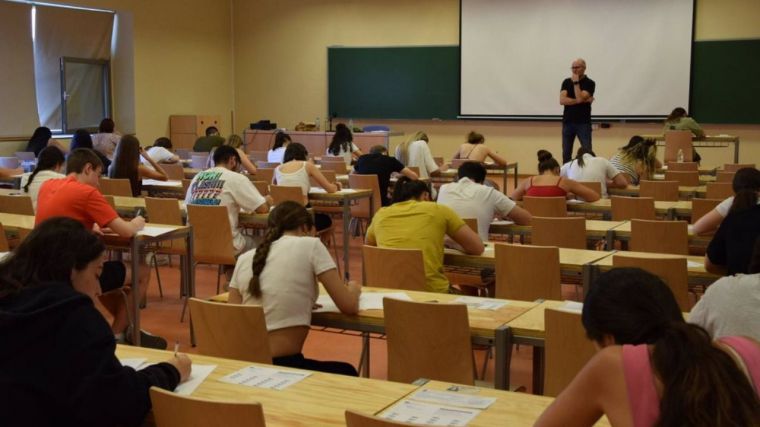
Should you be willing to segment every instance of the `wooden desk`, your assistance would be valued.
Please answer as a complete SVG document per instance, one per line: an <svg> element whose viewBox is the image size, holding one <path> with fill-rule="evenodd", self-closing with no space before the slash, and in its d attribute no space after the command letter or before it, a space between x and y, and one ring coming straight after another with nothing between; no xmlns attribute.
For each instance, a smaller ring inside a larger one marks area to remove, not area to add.
<svg viewBox="0 0 760 427"><path fill-rule="evenodd" d="M691 246L706 247L712 239L713 235L696 235L694 234L691 226L689 226L688 233L689 243ZM631 236L631 223L628 221L613 230L614 240L629 241Z"/></svg>
<svg viewBox="0 0 760 427"><path fill-rule="evenodd" d="M699 181L700 185L704 185L708 183L716 182L716 176L712 175L699 175ZM665 180L665 174L655 173L657 174L654 174L652 179L655 180Z"/></svg>
<svg viewBox="0 0 760 427"><path fill-rule="evenodd" d="M326 151L331 141L334 132L322 131L287 131L292 141L301 143L307 148L308 152L317 156L323 155ZM243 135L247 152L254 151L268 151L272 147L277 130L254 130L246 129ZM357 132L353 133L353 143L365 154L369 153L371 148L376 145L382 145L388 148L390 132ZM327 119L322 126L326 127Z"/></svg>
<svg viewBox="0 0 760 427"><path fill-rule="evenodd" d="M271 390L219 382L220 378L248 366L270 366L240 361L197 355L189 355L194 363L218 365L193 393L192 396L205 399L241 402L258 402L262 404L267 426L345 426L344 410L349 409L366 413L375 414L418 388L414 385L316 372L298 383L284 390ZM151 362L158 362L171 358L173 352L118 345L116 355L121 358L146 358ZM289 370L281 366L282 370Z"/></svg>
<svg viewBox="0 0 760 427"><path fill-rule="evenodd" d="M503 178L502 186L501 187L503 194L507 195L507 179L509 171L513 170L514 182L513 188L517 189L518 181L518 176L519 162L514 162L512 163L508 163L503 166L493 163L483 163L486 169L488 174L501 174ZM442 184L456 181L458 178L458 170L455 168L450 168L445 171L443 171L437 176L430 177L431 181L434 183Z"/></svg>
<svg viewBox="0 0 760 427"><path fill-rule="evenodd" d="M594 202L584 202L573 200L569 200L567 206L567 210L571 212L596 213L600 213L605 215L605 217L610 217L612 212L611 205L611 199L600 199ZM671 218L680 211L681 213L685 212L685 207L688 207L688 214L690 217L691 211L691 201L679 201L675 202L663 201L655 201L655 213L660 216L670 217Z"/></svg>
<svg viewBox="0 0 760 427"><path fill-rule="evenodd" d="M692 143L694 148L719 148L726 147L730 144L734 144L734 163L739 163L739 147L740 141L738 136L728 135L708 135L702 138L695 138ZM665 138L663 134L652 134L648 135L640 135L646 139L655 139L658 146L664 146Z"/></svg>
<svg viewBox="0 0 760 427"><path fill-rule="evenodd" d="M20 229L25 229L30 230L34 228L35 224L35 217L30 215L24 215L5 213L0 213L0 222L5 230L17 231Z"/></svg>
<svg viewBox="0 0 760 427"><path fill-rule="evenodd" d="M704 268L704 256L691 256L668 254L652 253L629 251L621 251L616 254L632 257L653 258L686 258L688 263L687 267L690 285L702 285L707 286L722 277L709 272ZM609 256L598 260L592 263L593 267L592 274L595 276L601 273L612 269L613 257ZM584 294L588 292L588 288L584 288Z"/></svg>
<svg viewBox="0 0 760 427"><path fill-rule="evenodd" d="M586 219L586 235L588 240L605 240L607 243L607 247L611 248L614 240L614 230L628 221L618 221L590 220ZM505 234L511 236L518 235L522 237L532 234L532 226L527 225L507 224L496 222L490 225L489 232L495 234Z"/></svg>
<svg viewBox="0 0 760 427"><path fill-rule="evenodd" d="M618 196L635 197L639 197L640 193L640 186L636 185L629 185L626 189L616 188L608 188L608 192L610 196ZM698 189L702 188L703 190L706 186L679 186L679 198L682 199L689 200L696 196Z"/></svg>
<svg viewBox="0 0 760 427"><path fill-rule="evenodd" d="M150 179L142 179L142 190L146 191L149 193L147 194L164 193L180 194L184 195L184 191L181 180L172 180L162 181Z"/></svg>

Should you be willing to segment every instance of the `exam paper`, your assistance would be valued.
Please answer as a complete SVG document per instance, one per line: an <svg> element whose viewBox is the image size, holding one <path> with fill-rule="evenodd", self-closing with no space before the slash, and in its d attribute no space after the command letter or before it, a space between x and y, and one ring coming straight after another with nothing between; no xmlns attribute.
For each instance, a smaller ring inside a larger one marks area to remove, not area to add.
<svg viewBox="0 0 760 427"><path fill-rule="evenodd" d="M699 262L688 260L687 261L687 268L702 268L704 267L704 263L703 262Z"/></svg>
<svg viewBox="0 0 760 427"><path fill-rule="evenodd" d="M151 179L142 179L142 185L158 186L167 187L182 187L182 182L178 180L171 180L163 181Z"/></svg>
<svg viewBox="0 0 760 427"><path fill-rule="evenodd" d="M514 224L514 221L508 220L495 220L491 222L491 225L510 225Z"/></svg>
<svg viewBox="0 0 760 427"><path fill-rule="evenodd" d="M573 199L569 199L565 202L568 204L581 204L586 202L582 200Z"/></svg>
<svg viewBox="0 0 760 427"><path fill-rule="evenodd" d="M402 400L394 405L383 413L380 418L392 420L398 422L404 422L414 424L437 426L465 426L477 416L481 411L477 409L473 409L449 407L408 400Z"/></svg>
<svg viewBox="0 0 760 427"><path fill-rule="evenodd" d="M175 388L174 392L181 395L191 395L197 388L218 365L208 365L192 364L192 368L190 378L185 382L180 384Z"/></svg>
<svg viewBox="0 0 760 427"><path fill-rule="evenodd" d="M382 298L393 298L407 301L411 301L411 298L404 292L369 292L360 294L359 306L359 310L383 309ZM340 312L337 306L328 294L322 294L317 299L316 303L322 307L312 310L316 313L327 312Z"/></svg>
<svg viewBox="0 0 760 427"><path fill-rule="evenodd" d="M146 364L147 359L145 358L122 358L124 359L119 359L122 365L130 367L136 370L138 370L145 366Z"/></svg>
<svg viewBox="0 0 760 427"><path fill-rule="evenodd" d="M490 310L495 311L507 305L509 301L480 298L464 296L461 296L452 301L454 303L458 303L467 305L469 309Z"/></svg>
<svg viewBox="0 0 760 427"><path fill-rule="evenodd" d="M483 397L460 393L447 391L439 391L427 389L423 389L409 396L409 399L431 403L477 409L486 409L498 399L491 397Z"/></svg>
<svg viewBox="0 0 760 427"><path fill-rule="evenodd" d="M578 314L582 313L583 305L583 303L572 301L566 301L557 309L564 311L578 313Z"/></svg>
<svg viewBox="0 0 760 427"><path fill-rule="evenodd" d="M138 236L147 236L156 237L167 233L173 231L173 228L161 227L146 225L145 224L144 228L137 233Z"/></svg>
<svg viewBox="0 0 760 427"><path fill-rule="evenodd" d="M301 371L282 370L253 366L249 366L226 376L221 378L220 381L232 384L237 384L252 387L268 389L283 390L301 381L312 374L311 372Z"/></svg>

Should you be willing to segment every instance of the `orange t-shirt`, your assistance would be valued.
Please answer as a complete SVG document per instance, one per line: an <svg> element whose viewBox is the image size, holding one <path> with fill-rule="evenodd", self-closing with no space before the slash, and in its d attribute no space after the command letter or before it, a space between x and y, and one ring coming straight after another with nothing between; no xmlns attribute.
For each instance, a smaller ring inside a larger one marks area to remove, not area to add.
<svg viewBox="0 0 760 427"><path fill-rule="evenodd" d="M81 222L89 231L96 222L100 227L104 227L119 216L116 211L108 203L98 189L78 181L75 176L70 176L60 179L51 179L44 182L39 191L35 225L53 217L67 217Z"/></svg>

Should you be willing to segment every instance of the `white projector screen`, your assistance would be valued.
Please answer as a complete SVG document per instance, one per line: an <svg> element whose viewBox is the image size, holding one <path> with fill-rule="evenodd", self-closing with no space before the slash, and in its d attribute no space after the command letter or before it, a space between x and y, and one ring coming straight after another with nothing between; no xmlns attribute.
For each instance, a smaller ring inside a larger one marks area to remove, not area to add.
<svg viewBox="0 0 760 427"><path fill-rule="evenodd" d="M562 81L571 75L571 62L577 58L584 58L587 64L586 75L597 83L591 117L607 119L659 119L678 106L688 108L689 100L692 35L694 0L461 0L461 95L460 114L465 117L494 117L536 119L550 119L562 116L559 94Z"/></svg>

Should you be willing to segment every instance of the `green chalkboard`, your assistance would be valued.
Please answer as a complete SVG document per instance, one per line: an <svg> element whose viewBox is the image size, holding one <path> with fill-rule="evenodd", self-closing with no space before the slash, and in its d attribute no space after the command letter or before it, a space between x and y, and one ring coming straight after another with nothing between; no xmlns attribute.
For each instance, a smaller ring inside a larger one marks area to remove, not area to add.
<svg viewBox="0 0 760 427"><path fill-rule="evenodd" d="M342 117L370 119L455 119L459 112L459 46L428 46L424 47L328 47L328 81L329 113Z"/></svg>
<svg viewBox="0 0 760 427"><path fill-rule="evenodd" d="M760 39L747 40L707 41L695 42L693 46L691 103L690 113L698 122L711 123L744 124L760 124Z"/></svg>

